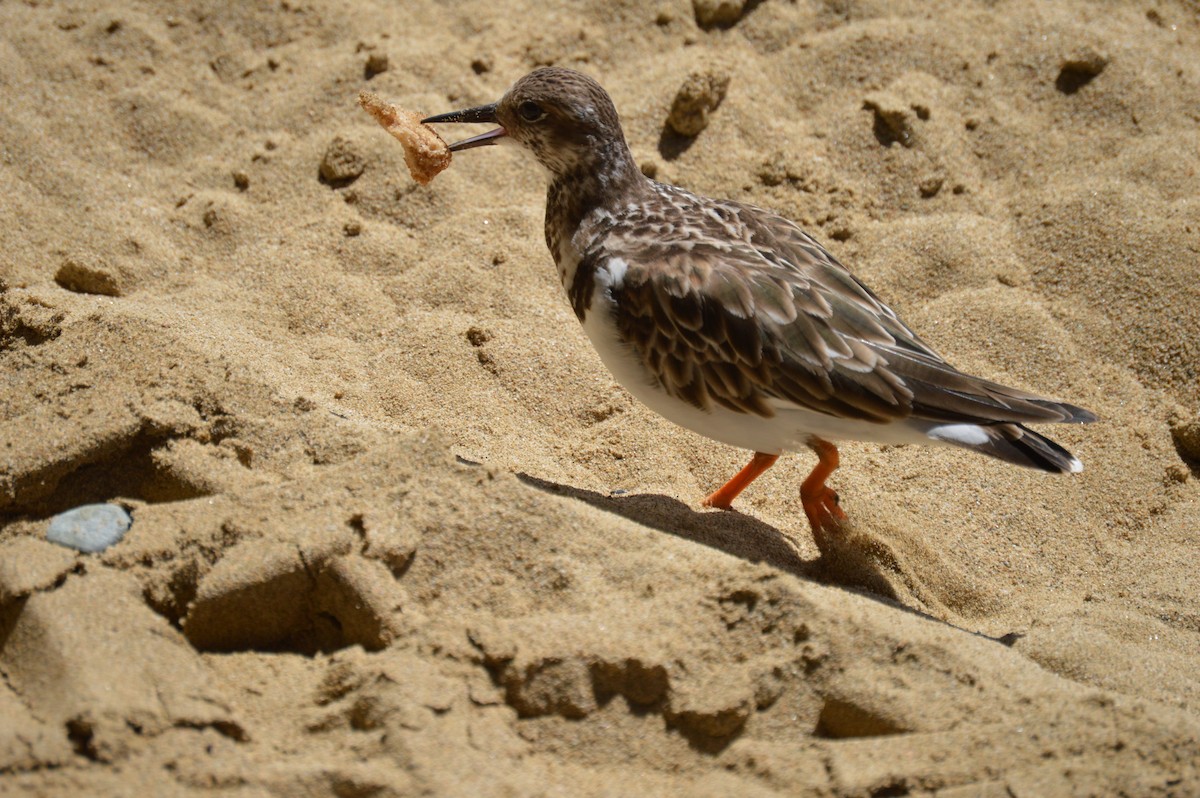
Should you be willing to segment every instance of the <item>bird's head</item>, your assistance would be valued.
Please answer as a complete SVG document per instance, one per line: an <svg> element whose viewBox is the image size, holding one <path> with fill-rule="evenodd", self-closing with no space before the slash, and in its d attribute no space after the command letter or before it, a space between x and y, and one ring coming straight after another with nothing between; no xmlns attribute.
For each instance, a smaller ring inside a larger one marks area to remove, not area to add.
<svg viewBox="0 0 1200 798"><path fill-rule="evenodd" d="M583 171L603 172L609 160L629 158L628 152L616 110L607 92L593 79L581 73L561 67L548 67L535 70L517 81L497 103L426 118L425 123L495 122L499 128L451 145L452 152L509 141L529 150L556 178Z"/></svg>

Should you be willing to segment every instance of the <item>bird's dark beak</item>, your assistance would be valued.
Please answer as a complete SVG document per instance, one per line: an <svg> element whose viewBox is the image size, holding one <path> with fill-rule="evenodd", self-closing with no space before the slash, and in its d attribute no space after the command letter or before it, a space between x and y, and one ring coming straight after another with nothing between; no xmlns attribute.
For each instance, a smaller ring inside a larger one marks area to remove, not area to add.
<svg viewBox="0 0 1200 798"><path fill-rule="evenodd" d="M497 103L491 104L464 110L451 112L422 119L422 123L493 123L497 121L496 113ZM508 134L502 126L491 131L455 143L449 146L450 152L456 152L480 146L496 144L498 139Z"/></svg>

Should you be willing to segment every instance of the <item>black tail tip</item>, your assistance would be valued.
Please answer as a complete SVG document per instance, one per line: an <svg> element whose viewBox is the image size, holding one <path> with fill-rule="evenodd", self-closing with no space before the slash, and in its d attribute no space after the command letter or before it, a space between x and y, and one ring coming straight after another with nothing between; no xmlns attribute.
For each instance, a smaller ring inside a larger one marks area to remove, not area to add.
<svg viewBox="0 0 1200 798"><path fill-rule="evenodd" d="M1026 458L1028 462L1020 464L1052 473L1080 473L1085 469L1082 462L1059 444L1021 425L1014 425L1018 434L1010 436L1007 429L1003 431L1005 439Z"/></svg>

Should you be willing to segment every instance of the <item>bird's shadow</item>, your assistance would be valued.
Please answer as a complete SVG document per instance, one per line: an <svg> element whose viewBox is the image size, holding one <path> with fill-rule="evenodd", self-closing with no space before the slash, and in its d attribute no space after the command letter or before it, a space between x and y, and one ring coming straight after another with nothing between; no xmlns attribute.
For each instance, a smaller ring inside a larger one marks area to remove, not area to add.
<svg viewBox="0 0 1200 798"><path fill-rule="evenodd" d="M808 579L816 578L813 569L816 560L804 560L786 536L774 527L737 511L717 512L697 511L677 499L657 494L636 494L613 496L552 482L524 473L516 473L517 479L523 483L553 495L569 497L609 513L620 516L644 526L713 548L754 563L764 563L774 568Z"/></svg>
<svg viewBox="0 0 1200 798"><path fill-rule="evenodd" d="M755 564L762 564L805 580L849 591L881 604L1011 647L1021 636L1014 633L994 637L956 624L908 604L893 590L887 562L857 556L849 568L842 558L845 552L825 552L815 559L806 559L800 555L790 537L776 527L736 511L698 511L674 498L658 494L638 494L615 496L553 482L518 471L515 476L523 484L552 495L570 498L653 529L712 548Z"/></svg>

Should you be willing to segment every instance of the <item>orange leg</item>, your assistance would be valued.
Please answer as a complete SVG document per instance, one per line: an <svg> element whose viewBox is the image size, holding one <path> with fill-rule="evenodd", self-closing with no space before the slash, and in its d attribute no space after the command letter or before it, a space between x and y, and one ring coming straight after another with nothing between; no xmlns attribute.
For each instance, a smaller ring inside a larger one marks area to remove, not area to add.
<svg viewBox="0 0 1200 798"><path fill-rule="evenodd" d="M732 502L747 486L776 462L780 455L765 454L760 452L756 452L750 462L721 488L709 496L702 502L703 506L730 510Z"/></svg>
<svg viewBox="0 0 1200 798"><path fill-rule="evenodd" d="M801 489L802 504L814 533L826 526L828 522L846 520L846 513L838 506L838 497L835 491L825 485L825 481L839 466L838 450L832 443L812 436L807 443L818 454L819 462L802 484Z"/></svg>

